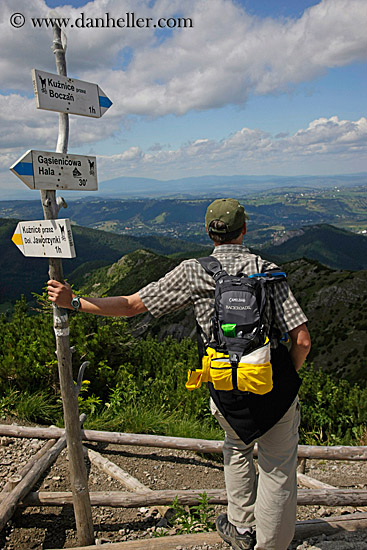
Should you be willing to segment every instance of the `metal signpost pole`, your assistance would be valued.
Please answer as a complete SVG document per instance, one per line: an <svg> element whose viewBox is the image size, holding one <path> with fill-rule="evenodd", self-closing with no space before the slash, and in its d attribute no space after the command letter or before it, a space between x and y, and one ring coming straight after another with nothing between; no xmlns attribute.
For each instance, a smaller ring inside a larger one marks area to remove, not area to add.
<svg viewBox="0 0 367 550"><path fill-rule="evenodd" d="M55 333L61 394L63 403L64 417L69 460L70 479L73 496L74 511L76 523L78 542L81 546L94 545L93 524L86 469L82 447L78 408L78 402L72 375L71 356L69 337L68 313L54 305L53 309L54 329ZM45 219L49 220L57 218L59 207L56 200L56 190L41 190L41 198ZM66 67L65 52L61 39L61 29L55 25L53 29L54 33L53 50L56 57L57 73L66 76ZM66 153L68 145L69 125L68 114L59 113L59 132L56 153ZM64 282L62 260L58 258L49 258L49 278Z"/></svg>

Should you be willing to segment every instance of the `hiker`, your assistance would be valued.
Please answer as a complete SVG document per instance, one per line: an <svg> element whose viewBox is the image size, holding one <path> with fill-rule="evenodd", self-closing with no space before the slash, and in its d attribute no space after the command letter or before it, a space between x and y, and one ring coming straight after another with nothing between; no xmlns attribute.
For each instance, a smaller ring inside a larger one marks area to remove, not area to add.
<svg viewBox="0 0 367 550"><path fill-rule="evenodd" d="M284 279L267 286L264 310L264 325L270 338L273 388L262 395L236 389L228 391L215 390L214 385L209 382L211 397L211 411L225 432L223 452L225 481L228 499L227 514L219 515L216 524L219 535L236 550L286 550L293 537L296 519L297 489L296 467L300 409L297 394L300 383L297 373L310 351L310 339L306 324L307 319ZM70 285L48 280L48 298L60 307L101 315L130 317L148 311L155 317L193 305L200 334L210 335L214 304L215 280L196 259L185 260L159 280L151 283L132 295L100 298L83 298L73 295ZM277 266L251 253L242 243L246 232L248 215L236 199L218 199L208 206L205 219L206 231L215 244L211 257L219 260L221 269L230 275L244 274L248 276L276 270ZM256 438L258 445L258 476L253 461L253 449ZM290 353L280 341L283 334L288 333L290 341Z"/></svg>

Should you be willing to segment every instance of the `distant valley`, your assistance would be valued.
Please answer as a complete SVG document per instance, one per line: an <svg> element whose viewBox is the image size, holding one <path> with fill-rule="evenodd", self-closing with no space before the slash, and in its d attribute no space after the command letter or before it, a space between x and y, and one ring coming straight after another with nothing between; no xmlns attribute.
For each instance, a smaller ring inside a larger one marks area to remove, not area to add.
<svg viewBox="0 0 367 550"><path fill-rule="evenodd" d="M330 188L342 186L352 186L365 185L367 181L367 173L358 174L327 176L281 176L269 175L263 176L241 175L224 176L210 175L183 178L164 181L150 178L118 177L101 183L100 188L105 197L114 198L130 198L134 197L145 198L199 198L205 196L211 198L216 198L224 193L237 197L252 193L261 193L286 188L292 189L297 188L313 189Z"/></svg>
<svg viewBox="0 0 367 550"><path fill-rule="evenodd" d="M350 187L335 187L329 188L285 188L245 195L241 199L250 217L248 225L247 241L250 246L263 246L277 242L290 230L296 230L304 226L319 224L329 224L358 233L367 230L367 203L366 186ZM177 238L203 244L207 244L207 238L204 228L205 211L212 198L188 199L105 199L98 197L89 197L84 199L70 200L67 209L60 212L60 217L69 217L74 224L82 226L135 237L151 235ZM24 220L44 218L40 200L31 201L0 201L0 218L15 218ZM221 194L229 197L229 189Z"/></svg>
<svg viewBox="0 0 367 550"><path fill-rule="evenodd" d="M125 255L140 249L148 250L163 257L174 259L209 255L213 247L207 236L204 242L192 242L167 236L152 235L136 237L131 235L123 235L74 225L73 232L77 257L71 260L63 260L64 274L72 282L78 283L83 275L118 261ZM321 263L334 269L353 270L367 269L367 237L325 224L319 224L312 226L306 226L296 231L284 232L280 244L270 242L262 248L256 245L251 247L252 250L279 264L304 257ZM0 244L2 252L0 259L1 280L0 291L0 304L10 303L19 298L22 293L30 300L32 291L39 293L48 278L48 261L42 258L25 258L10 239L17 224L17 219L0 219ZM152 270L152 281L156 272ZM248 245L247 235L245 241Z"/></svg>

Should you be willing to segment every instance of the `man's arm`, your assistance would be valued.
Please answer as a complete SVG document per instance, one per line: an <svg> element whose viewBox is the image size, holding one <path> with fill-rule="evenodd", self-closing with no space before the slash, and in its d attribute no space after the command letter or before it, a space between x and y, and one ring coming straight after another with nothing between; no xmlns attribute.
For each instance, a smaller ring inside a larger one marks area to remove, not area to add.
<svg viewBox="0 0 367 550"><path fill-rule="evenodd" d="M127 296L120 296L101 298L80 298L81 307L79 311L105 316L122 316L131 317L148 310L142 301L138 293ZM51 302L62 308L73 309L71 303L72 299L74 295L69 284L63 284L54 280L49 280L47 286L48 296Z"/></svg>
<svg viewBox="0 0 367 550"><path fill-rule="evenodd" d="M301 368L311 348L311 341L309 333L305 323L304 323L288 332L291 340L291 347L290 354L295 367L297 371Z"/></svg>

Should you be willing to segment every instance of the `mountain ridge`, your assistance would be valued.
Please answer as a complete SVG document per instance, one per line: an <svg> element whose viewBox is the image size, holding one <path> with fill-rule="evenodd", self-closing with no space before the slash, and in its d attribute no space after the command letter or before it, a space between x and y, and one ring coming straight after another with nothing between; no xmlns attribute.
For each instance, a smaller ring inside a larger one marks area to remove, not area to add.
<svg viewBox="0 0 367 550"><path fill-rule="evenodd" d="M82 272L103 267L117 261L126 254L142 248L148 249L157 254L167 255L181 253L189 256L204 255L208 252L208 248L196 243L190 243L172 238L155 236L137 237L122 235L73 225L72 229L77 256L71 260L65 258L63 262L64 274L72 282L73 277L72 273L78 269ZM29 300L32 292L41 293L42 288L48 279L48 261L43 258L36 258L24 257L11 240L13 234L19 220L15 219L0 219L0 245L2 252L0 259L1 282L0 287L0 304L5 302L9 303L17 299L24 293Z"/></svg>
<svg viewBox="0 0 367 550"><path fill-rule="evenodd" d="M344 269L356 271L360 270L367 269L367 238L328 224L317 224L310 226L303 226L299 230L291 231L289 237L278 243L262 247L260 252L276 263L294 260L303 257L319 261L323 265L336 269Z"/></svg>
<svg viewBox="0 0 367 550"><path fill-rule="evenodd" d="M73 225L73 233L77 257L63 262L65 275L72 282L79 279L83 274L117 262L124 255L139 249L145 249L164 256L172 256L172 258L196 257L209 255L214 247L208 237L205 244L185 241L167 236L140 236L124 235ZM259 248L251 247L254 252L258 251L262 255L278 264L304 257L315 260L335 269L361 270L367 268L367 238L326 224L319 224L315 226L303 227L301 236L299 232L279 245ZM31 292L40 292L48 277L48 263L42 258L25 258L10 240L19 220L13 219L8 220L0 218L0 244L2 251L0 259L1 278L0 293L0 303L11 302L18 298L23 292L29 300Z"/></svg>

